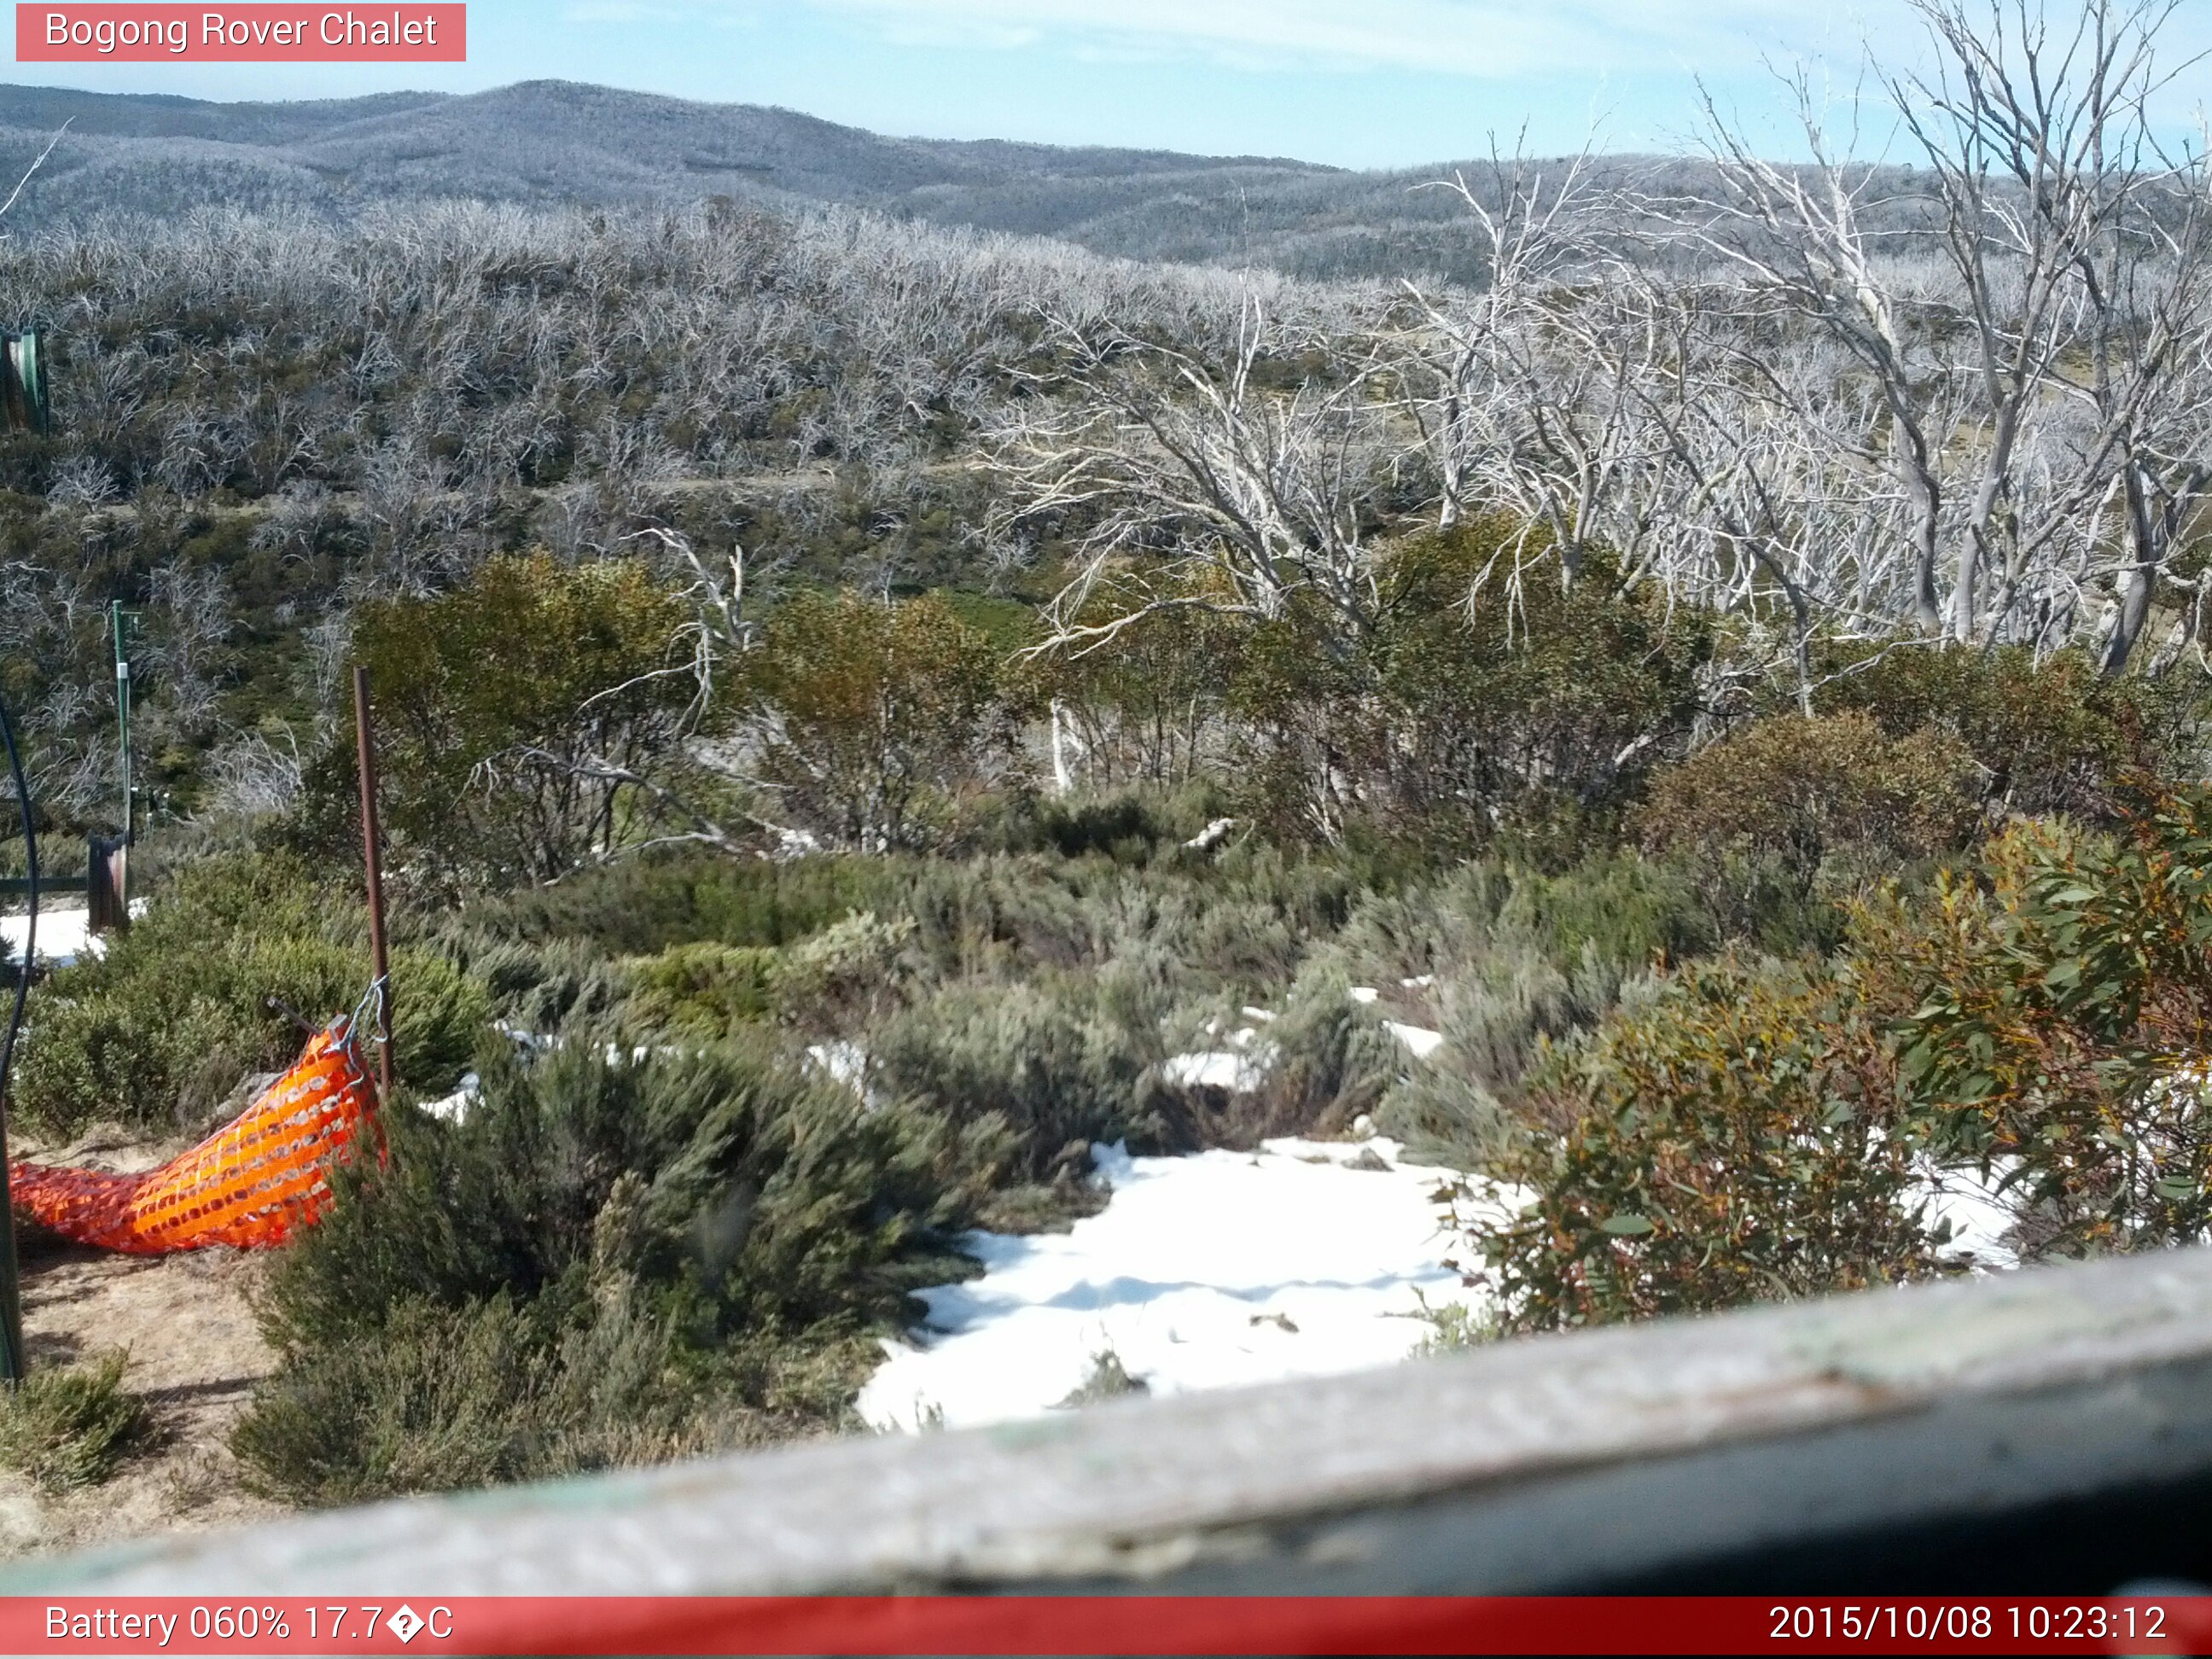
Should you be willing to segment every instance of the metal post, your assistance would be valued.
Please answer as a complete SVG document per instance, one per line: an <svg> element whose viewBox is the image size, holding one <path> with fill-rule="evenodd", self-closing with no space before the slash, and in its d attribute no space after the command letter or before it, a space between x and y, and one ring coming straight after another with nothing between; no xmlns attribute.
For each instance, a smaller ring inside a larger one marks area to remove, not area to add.
<svg viewBox="0 0 2212 1659"><path fill-rule="evenodd" d="M126 640L127 614L119 600L110 604L116 676L121 785L121 827L124 843L127 848L134 841L134 793L132 787L131 732L131 677Z"/></svg>
<svg viewBox="0 0 2212 1659"><path fill-rule="evenodd" d="M138 629L141 617L116 600L111 603L111 621L116 678L120 792L119 834L112 837L94 832L88 840L86 888L88 896L89 927L99 933L128 931L130 851L135 842L135 795L131 729L131 695L130 648Z"/></svg>
<svg viewBox="0 0 2212 1659"><path fill-rule="evenodd" d="M378 1024L379 1073L380 1092L388 1102L393 1088L392 994L388 975L384 898L380 863L380 839L376 802L376 778L368 673L364 665L354 667L354 690L362 834L370 927L372 960Z"/></svg>

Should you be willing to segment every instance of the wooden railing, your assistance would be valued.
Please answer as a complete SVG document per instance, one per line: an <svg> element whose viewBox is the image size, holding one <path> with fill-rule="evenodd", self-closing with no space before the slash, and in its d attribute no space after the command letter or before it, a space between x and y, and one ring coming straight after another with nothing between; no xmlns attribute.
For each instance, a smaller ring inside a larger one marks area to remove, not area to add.
<svg viewBox="0 0 2212 1659"><path fill-rule="evenodd" d="M1349 1377L1158 1401L1134 1400L986 1431L842 1440L545 1486L390 1504L13 1565L0 1589L150 1594L743 1594L948 1589L1510 1593L1613 1589L2106 1592L2133 1579L2199 1571L2212 1529L2212 1253L2187 1250L1633 1328L1521 1340Z"/></svg>
<svg viewBox="0 0 2212 1659"><path fill-rule="evenodd" d="M92 931L101 933L127 930L130 920L128 890L128 839L94 833L87 836L86 874L65 876L42 871L35 885L40 895L86 893ZM0 877L0 897L28 896L33 884L25 877Z"/></svg>

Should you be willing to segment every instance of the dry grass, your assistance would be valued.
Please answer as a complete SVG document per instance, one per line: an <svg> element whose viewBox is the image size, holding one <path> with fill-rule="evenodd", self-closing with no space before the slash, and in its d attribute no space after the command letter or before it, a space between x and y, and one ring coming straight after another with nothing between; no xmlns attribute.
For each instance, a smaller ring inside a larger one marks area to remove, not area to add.
<svg viewBox="0 0 2212 1659"><path fill-rule="evenodd" d="M119 1383L143 1408L143 1427L118 1448L120 1458L105 1480L56 1491L19 1469L0 1469L0 1558L75 1548L157 1534L236 1524L279 1513L277 1506L245 1492L227 1444L229 1431L272 1362L248 1304L264 1263L248 1253L217 1250L160 1257L134 1257L27 1241L21 1264L27 1348L33 1370L90 1366L117 1349L125 1352ZM110 1133L36 1154L52 1162L120 1169L151 1168L177 1150Z"/></svg>

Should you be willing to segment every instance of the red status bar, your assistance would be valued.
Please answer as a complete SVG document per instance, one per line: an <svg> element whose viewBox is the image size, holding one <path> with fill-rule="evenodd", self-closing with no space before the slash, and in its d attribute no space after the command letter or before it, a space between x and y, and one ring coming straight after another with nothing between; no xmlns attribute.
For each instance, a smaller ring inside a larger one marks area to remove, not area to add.
<svg viewBox="0 0 2212 1659"><path fill-rule="evenodd" d="M1587 1654L2201 1653L2212 1651L2212 1597L2049 1598L1561 1598L1026 1596L546 1598L445 1597L428 1594L377 1598L0 1597L0 1651L20 1655L937 1655Z"/></svg>

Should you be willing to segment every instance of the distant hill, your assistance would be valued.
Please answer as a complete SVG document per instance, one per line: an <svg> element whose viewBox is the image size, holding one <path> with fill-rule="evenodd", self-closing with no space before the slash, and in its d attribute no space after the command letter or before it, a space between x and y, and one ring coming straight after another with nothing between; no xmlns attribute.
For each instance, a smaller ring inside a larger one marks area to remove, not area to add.
<svg viewBox="0 0 2212 1659"><path fill-rule="evenodd" d="M537 81L469 95L404 93L299 103L215 103L176 97L0 85L0 168L21 167L65 121L70 131L13 221L20 229L67 222L89 211L169 215L222 202L342 216L374 200L459 195L532 204L688 202L718 194L776 201L849 204L932 221L1065 238L1107 254L1198 262L1251 262L1313 276L1473 271L1474 251L1462 216L1443 193L1413 187L1449 173L1449 166L1397 173L1351 172L1283 158L1195 156L1164 151L888 137L775 107L702 103L566 82Z"/></svg>

